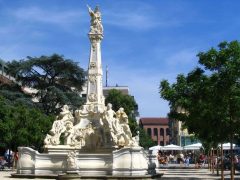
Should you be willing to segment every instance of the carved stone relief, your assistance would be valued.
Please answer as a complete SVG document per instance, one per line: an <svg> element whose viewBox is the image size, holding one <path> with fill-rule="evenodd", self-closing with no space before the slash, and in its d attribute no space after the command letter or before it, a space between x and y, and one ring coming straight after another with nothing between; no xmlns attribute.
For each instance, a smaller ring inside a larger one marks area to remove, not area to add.
<svg viewBox="0 0 240 180"><path fill-rule="evenodd" d="M96 50L97 44L96 43L92 43L92 49L94 53Z"/></svg>
<svg viewBox="0 0 240 180"><path fill-rule="evenodd" d="M74 169L78 169L78 166L76 160L76 152L74 151L70 151L67 156L67 169L70 170Z"/></svg>
<svg viewBox="0 0 240 180"><path fill-rule="evenodd" d="M90 69L92 69L96 68L96 62L90 62Z"/></svg>
<svg viewBox="0 0 240 180"><path fill-rule="evenodd" d="M95 84L97 80L97 76L94 74L90 75L89 74L88 80L93 84Z"/></svg>
<svg viewBox="0 0 240 180"><path fill-rule="evenodd" d="M88 97L88 100L91 102L97 101L97 95L95 93L91 93Z"/></svg>

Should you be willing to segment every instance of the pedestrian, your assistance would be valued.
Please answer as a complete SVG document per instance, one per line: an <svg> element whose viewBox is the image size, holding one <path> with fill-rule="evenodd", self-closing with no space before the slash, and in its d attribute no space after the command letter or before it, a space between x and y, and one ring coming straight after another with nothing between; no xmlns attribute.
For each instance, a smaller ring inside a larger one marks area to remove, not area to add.
<svg viewBox="0 0 240 180"><path fill-rule="evenodd" d="M189 167L189 163L190 157L187 155L185 159L185 167Z"/></svg>
<svg viewBox="0 0 240 180"><path fill-rule="evenodd" d="M8 149L4 152L6 153L4 155L6 162L7 160L8 166L10 168L12 160L12 154L13 154L12 150Z"/></svg>
<svg viewBox="0 0 240 180"><path fill-rule="evenodd" d="M174 157L175 159L174 154L173 156L170 152L169 157L169 161L170 163L174 163Z"/></svg>
<svg viewBox="0 0 240 180"><path fill-rule="evenodd" d="M182 152L181 151L179 155L180 159L180 168L184 162L184 156Z"/></svg>
<svg viewBox="0 0 240 180"><path fill-rule="evenodd" d="M13 157L13 169L16 169L17 168L17 164L19 157L18 158L18 153L19 152L15 151Z"/></svg>

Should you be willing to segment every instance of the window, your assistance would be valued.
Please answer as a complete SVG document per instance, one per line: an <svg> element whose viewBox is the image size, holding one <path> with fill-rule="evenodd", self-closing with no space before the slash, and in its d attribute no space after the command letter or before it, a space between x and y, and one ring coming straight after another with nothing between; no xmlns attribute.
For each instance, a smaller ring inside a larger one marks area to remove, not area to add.
<svg viewBox="0 0 240 180"><path fill-rule="evenodd" d="M164 142L162 141L160 141L160 146L164 146Z"/></svg>
<svg viewBox="0 0 240 180"><path fill-rule="evenodd" d="M152 136L152 133L151 128L147 128L147 134L150 136Z"/></svg>
<svg viewBox="0 0 240 180"><path fill-rule="evenodd" d="M156 128L154 128L154 136L158 136L158 129Z"/></svg>
<svg viewBox="0 0 240 180"><path fill-rule="evenodd" d="M160 136L164 136L164 129L162 127L160 130Z"/></svg>

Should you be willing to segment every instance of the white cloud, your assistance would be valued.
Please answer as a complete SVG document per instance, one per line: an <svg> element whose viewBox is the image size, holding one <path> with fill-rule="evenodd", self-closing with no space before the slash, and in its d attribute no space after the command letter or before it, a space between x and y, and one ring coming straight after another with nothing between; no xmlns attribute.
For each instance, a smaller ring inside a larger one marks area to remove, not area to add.
<svg viewBox="0 0 240 180"><path fill-rule="evenodd" d="M193 63L196 59L197 50L193 49L183 49L173 54L166 58L167 65L172 66L186 65L190 63Z"/></svg>
<svg viewBox="0 0 240 180"><path fill-rule="evenodd" d="M12 12L12 15L20 21L35 22L45 23L49 23L61 26L65 26L73 22L84 22L86 21L84 17L86 13L83 13L80 9L72 10L63 10L57 9L59 10L53 9L43 9L39 7L36 7L32 6L34 7L19 8Z"/></svg>
<svg viewBox="0 0 240 180"><path fill-rule="evenodd" d="M158 24L158 23L151 19L151 17L150 17L145 14L140 14L132 12L122 13L117 13L109 12L104 14L108 15L106 17L106 19L104 19L104 23L107 25L117 26L120 27L134 30L149 29L153 28L159 25Z"/></svg>
<svg viewBox="0 0 240 180"><path fill-rule="evenodd" d="M165 7L163 2L159 3L158 6L148 3L142 1L138 1L133 4L130 0L128 3L119 1L118 6L109 8L104 11L104 15L103 22L107 25L118 26L116 27L124 28L130 30L147 30L158 27L158 28L175 27L182 26L187 23L195 22L197 20L194 18L195 12L191 9L185 5L183 7L176 5L178 4L171 3L171 6ZM118 8L122 6L126 8Z"/></svg>

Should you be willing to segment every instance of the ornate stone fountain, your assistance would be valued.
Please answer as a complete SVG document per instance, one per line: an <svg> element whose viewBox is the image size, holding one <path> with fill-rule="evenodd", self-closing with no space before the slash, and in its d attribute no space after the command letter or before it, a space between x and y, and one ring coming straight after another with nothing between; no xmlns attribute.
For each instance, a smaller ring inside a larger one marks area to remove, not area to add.
<svg viewBox="0 0 240 180"><path fill-rule="evenodd" d="M87 93L87 101L81 108L75 111L73 116L67 105L64 105L61 112L53 123L52 128L46 136L44 143L45 153L40 153L28 147L19 147L19 153L20 157L17 169L17 174L22 175L58 175L64 173L76 173L82 176L97 176L101 175L122 176L131 176L133 175L142 176L147 174L149 165L148 159L142 148L139 145L139 136L133 137L128 124L128 117L122 107L116 112L112 110L112 104L105 105L105 99L103 95L102 85L102 81L101 42L103 38L103 27L101 21L101 14L97 6L94 11L88 6L89 13L91 17L91 23L90 30L88 35L91 43L91 47L88 70ZM60 146L60 138L64 138L64 144Z"/></svg>

